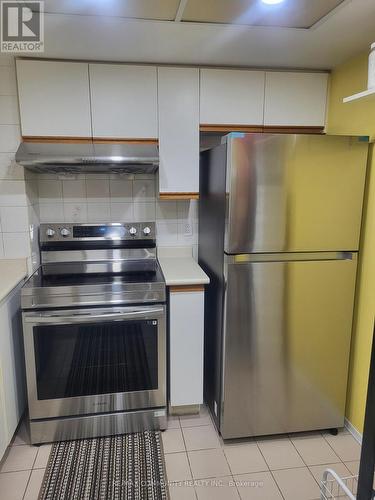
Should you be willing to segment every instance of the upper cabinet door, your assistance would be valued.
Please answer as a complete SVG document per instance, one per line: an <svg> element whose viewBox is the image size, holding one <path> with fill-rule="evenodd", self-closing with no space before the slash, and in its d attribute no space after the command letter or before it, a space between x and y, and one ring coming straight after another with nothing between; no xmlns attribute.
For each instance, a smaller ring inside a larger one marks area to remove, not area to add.
<svg viewBox="0 0 375 500"><path fill-rule="evenodd" d="M263 125L264 101L264 90L265 72L259 71L214 69L200 69L200 124L219 124L227 125L231 124L240 125Z"/></svg>
<svg viewBox="0 0 375 500"><path fill-rule="evenodd" d="M22 136L31 136L91 137L91 125L88 68L88 64L82 63L52 61L17 60L17 74Z"/></svg>
<svg viewBox="0 0 375 500"><path fill-rule="evenodd" d="M266 72L266 80L264 124L270 126L317 126L324 127L325 123L328 79L328 74L320 73L280 72Z"/></svg>
<svg viewBox="0 0 375 500"><path fill-rule="evenodd" d="M199 70L195 68L173 68L163 67L158 69L159 130L160 162L159 173L160 193L199 193Z"/></svg>
<svg viewBox="0 0 375 500"><path fill-rule="evenodd" d="M157 101L157 68L148 66L89 64L92 114L93 136L99 138L158 138Z"/></svg>

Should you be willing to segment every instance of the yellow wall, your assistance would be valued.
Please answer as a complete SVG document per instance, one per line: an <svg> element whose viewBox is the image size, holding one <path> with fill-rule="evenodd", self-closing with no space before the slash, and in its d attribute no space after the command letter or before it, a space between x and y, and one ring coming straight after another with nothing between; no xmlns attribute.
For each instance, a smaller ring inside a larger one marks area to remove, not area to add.
<svg viewBox="0 0 375 500"><path fill-rule="evenodd" d="M369 171L361 242L359 276L357 287L357 300L355 314L351 356L348 398L346 417L362 433L367 390L368 374L375 308L375 143L370 148ZM369 135L375 142L375 98L371 100L348 104L342 104L342 98L364 90L367 86L367 70L368 52L365 52L336 68L332 73L328 112L327 134L344 134Z"/></svg>

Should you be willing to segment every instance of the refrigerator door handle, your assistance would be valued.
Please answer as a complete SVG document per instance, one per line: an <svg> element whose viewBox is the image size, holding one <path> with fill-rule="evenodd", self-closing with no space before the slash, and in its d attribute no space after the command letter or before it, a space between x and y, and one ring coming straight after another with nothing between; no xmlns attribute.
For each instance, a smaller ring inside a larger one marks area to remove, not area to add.
<svg viewBox="0 0 375 500"><path fill-rule="evenodd" d="M225 255L225 262L228 264L237 264L254 262L282 262L305 261L316 261L339 260L357 260L357 252L340 251L338 252L322 252L276 253L263 253L247 254Z"/></svg>

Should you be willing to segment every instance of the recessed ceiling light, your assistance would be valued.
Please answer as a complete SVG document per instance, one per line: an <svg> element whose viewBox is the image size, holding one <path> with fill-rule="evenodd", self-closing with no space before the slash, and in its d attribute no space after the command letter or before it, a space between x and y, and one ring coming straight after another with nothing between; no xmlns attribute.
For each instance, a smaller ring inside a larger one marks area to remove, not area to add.
<svg viewBox="0 0 375 500"><path fill-rule="evenodd" d="M279 4L283 2L285 0L261 0L264 4L273 5Z"/></svg>

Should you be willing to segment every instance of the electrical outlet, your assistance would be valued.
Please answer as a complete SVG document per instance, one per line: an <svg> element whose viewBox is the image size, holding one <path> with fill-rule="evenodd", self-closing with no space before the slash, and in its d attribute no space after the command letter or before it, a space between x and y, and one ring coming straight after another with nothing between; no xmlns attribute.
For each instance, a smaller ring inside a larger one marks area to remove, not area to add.
<svg viewBox="0 0 375 500"><path fill-rule="evenodd" d="M192 224L188 221L187 220L184 224L184 235L187 236L192 236L192 232L193 232L192 228Z"/></svg>

